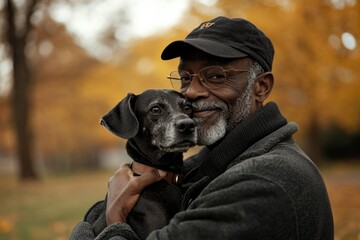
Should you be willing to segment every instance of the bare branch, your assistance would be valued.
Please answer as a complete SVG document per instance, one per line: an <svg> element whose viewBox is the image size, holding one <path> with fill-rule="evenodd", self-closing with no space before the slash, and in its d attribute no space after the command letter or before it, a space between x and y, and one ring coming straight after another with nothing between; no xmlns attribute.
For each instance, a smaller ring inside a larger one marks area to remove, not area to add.
<svg viewBox="0 0 360 240"><path fill-rule="evenodd" d="M25 35L21 36L26 38L26 37L30 31L32 27L30 19L35 10L35 7L38 1L39 0L30 0L27 7L26 12L25 19L24 34Z"/></svg>
<svg viewBox="0 0 360 240"><path fill-rule="evenodd" d="M8 25L7 28L7 37L9 44L11 44L15 42L16 38L16 34L15 17L15 11L13 3L11 0L7 0L6 9L6 16Z"/></svg>

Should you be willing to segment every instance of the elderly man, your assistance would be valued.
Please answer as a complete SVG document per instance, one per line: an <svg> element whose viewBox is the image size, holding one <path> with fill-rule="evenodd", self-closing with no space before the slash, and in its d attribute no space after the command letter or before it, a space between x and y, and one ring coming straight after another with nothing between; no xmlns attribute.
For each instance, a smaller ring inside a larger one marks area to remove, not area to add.
<svg viewBox="0 0 360 240"><path fill-rule="evenodd" d="M182 210L176 214L167 226L151 233L148 239L277 239L328 240L333 239L333 219L327 191L322 178L316 166L294 141L292 136L297 130L297 124L287 122L280 112L276 104L272 102L264 104L273 89L274 77L271 71L274 53L273 45L268 37L250 22L239 18L233 19L219 17L199 25L184 40L174 41L165 48L161 57L165 60L181 57L178 69L170 73L169 78L174 87L192 102L198 131L199 145L206 145L198 154L185 161L184 167L185 177L182 184ZM155 170L145 171L138 177L132 177L129 166L122 166L109 182L106 212L106 224L102 221L105 228L95 231L99 223L98 214L106 208L99 203L91 209L84 221L73 230L72 239L79 239L85 236L89 239L138 239L126 221L127 215L135 204L142 189L148 185L161 179L164 174ZM138 173L141 166L134 166Z"/></svg>

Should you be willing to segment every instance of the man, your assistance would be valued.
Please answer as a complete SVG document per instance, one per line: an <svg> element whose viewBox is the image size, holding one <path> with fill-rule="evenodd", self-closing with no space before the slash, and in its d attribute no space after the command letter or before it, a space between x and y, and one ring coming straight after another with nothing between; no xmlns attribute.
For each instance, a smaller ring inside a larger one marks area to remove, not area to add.
<svg viewBox="0 0 360 240"><path fill-rule="evenodd" d="M162 229L153 232L147 239L281 239L322 240L333 239L333 218L326 188L318 169L305 153L297 146L291 136L297 131L296 123L289 123L281 114L276 104L272 102L264 104L272 89L275 78L271 72L274 53L272 44L266 35L246 20L220 17L203 23L195 29L183 40L173 42L164 49L162 56L164 60L180 57L180 63L177 70L172 72L168 78L177 89L193 102L194 115L198 128L199 145L207 145L197 155L185 161L184 172L182 210ZM75 228L72 235L73 239L103 239L138 239L126 221L127 215L135 204L142 189L146 186L161 179L166 173L152 169L142 170L142 166L137 165L135 170L125 166L121 167L109 181L109 185L106 212L106 220L99 220L99 214L104 206L96 205L90 210L84 221ZM131 170L144 173L139 177L132 177ZM103 227L99 228L100 221Z"/></svg>

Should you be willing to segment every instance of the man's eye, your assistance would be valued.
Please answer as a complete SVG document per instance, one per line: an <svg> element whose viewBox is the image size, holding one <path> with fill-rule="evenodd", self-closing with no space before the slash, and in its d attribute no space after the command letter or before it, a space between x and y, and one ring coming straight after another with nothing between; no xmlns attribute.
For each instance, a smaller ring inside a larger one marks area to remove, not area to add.
<svg viewBox="0 0 360 240"><path fill-rule="evenodd" d="M210 74L212 75L209 75L205 78L209 81L214 82L221 82L225 80L225 75L221 74Z"/></svg>
<svg viewBox="0 0 360 240"><path fill-rule="evenodd" d="M191 77L189 76L181 76L180 79L182 82L189 82L191 79Z"/></svg>
<svg viewBox="0 0 360 240"><path fill-rule="evenodd" d="M151 113L156 115L161 114L162 110L158 107L152 107L150 110Z"/></svg>

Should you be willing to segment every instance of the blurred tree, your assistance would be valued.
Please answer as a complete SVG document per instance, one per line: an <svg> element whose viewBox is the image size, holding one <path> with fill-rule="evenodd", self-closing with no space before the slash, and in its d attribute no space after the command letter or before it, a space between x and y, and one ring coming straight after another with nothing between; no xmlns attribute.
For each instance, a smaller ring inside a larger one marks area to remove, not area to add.
<svg viewBox="0 0 360 240"><path fill-rule="evenodd" d="M202 21L221 15L246 18L253 22L266 32L273 40L276 50L274 69L276 80L272 99L276 100L290 121L298 122L302 130L296 136L300 143L318 150L319 136L322 129L337 123L348 132L360 131L360 103L357 99L360 87L358 63L360 63L359 48L350 49L344 44L343 35L358 38L360 29L355 26L360 26L359 4L351 5L349 0L342 6L336 6L332 3L343 1L307 0L219 0L216 6L206 7L198 1L194 1L178 25L151 37L123 41L122 36L126 34L126 8L119 11L117 19L108 18L112 23L97 37L100 43L92 44L86 51L78 45L80 39L68 31L67 27L57 22L49 12L48 2L41 0L36 6L36 11L32 14L31 21L34 26L27 39L26 53L32 73L33 84L30 98L32 102L32 126L36 133L33 143L37 158L52 168L68 170L81 165L89 166L99 149L118 147L123 141L115 137L98 124L99 118L125 96L129 92L139 93L147 88L172 88L166 78L167 74L177 67L178 59L163 62L160 58L161 51L171 41L182 38ZM7 99L0 102L0 143L5 143L1 150L12 144L13 139L8 128L10 121L7 117L9 110ZM69 4L72 14L76 14L76 9L71 6L79 1L56 1ZM107 57L100 60L94 59L94 55Z"/></svg>
<svg viewBox="0 0 360 240"><path fill-rule="evenodd" d="M32 27L30 19L34 11L37 0L31 0L26 2L21 6L16 7L15 3L11 0L7 0L5 4L7 27L7 42L10 49L13 68L12 104L13 116L17 142L17 150L20 163L20 178L25 180L37 178L37 174L33 165L32 142L32 134L29 119L30 121L29 114L31 110L31 106L29 97L29 93L31 82L31 73L27 61L25 50L27 39Z"/></svg>
<svg viewBox="0 0 360 240"><path fill-rule="evenodd" d="M99 115L102 111L98 110L103 104L104 100L96 98L99 87L87 89L89 96L85 99L82 95L82 85L93 78L94 73L102 64L96 60L89 57L85 50L76 44L74 37L69 34L64 26L56 22L45 13L43 19L32 33L28 51L31 52L31 64L36 81L33 90L34 111L33 112L34 128L36 132L35 147L38 154L38 160L44 164L47 170L68 171L74 168L85 167L94 167L94 155L98 138L93 135L94 129L98 122ZM96 75L98 86L105 80Z"/></svg>
<svg viewBox="0 0 360 240"><path fill-rule="evenodd" d="M36 171L41 164L41 160L48 160L55 159L59 166L65 166L71 168L72 162L76 164L81 159L85 165L91 165L89 157L95 151L96 137L92 138L89 129L100 118L99 114L106 110L94 111L96 107L102 106L102 101L84 99L78 92L81 82L89 80L81 78L86 72L93 68L97 69L100 64L96 59L91 58L87 52L76 43L76 36L71 35L64 26L53 20L51 13L53 6L50 1L41 1L21 2L8 0L1 10L0 25L4 22L7 37L3 38L6 33L1 31L0 42L6 42L8 55L13 65L13 82L11 90L11 107L8 106L7 96L1 96L1 102L0 119L3 123L0 129L1 135L0 143L5 145L0 147L0 151L11 152L13 138L8 127L9 123L15 123L17 153L19 161L19 175L21 179L36 179L38 175ZM113 35L109 33L98 37L103 41L107 42L110 48L117 48ZM54 4L63 3L73 8L77 1L56 1ZM91 124L84 124L92 113L97 113L96 118L91 118ZM113 28L120 22L124 21L120 14L119 20L113 22ZM13 111L12 117L8 117L9 108ZM97 92L94 87L91 92ZM105 31L111 32L110 28ZM99 47L94 44L93 48ZM83 128L79 126L87 126Z"/></svg>

